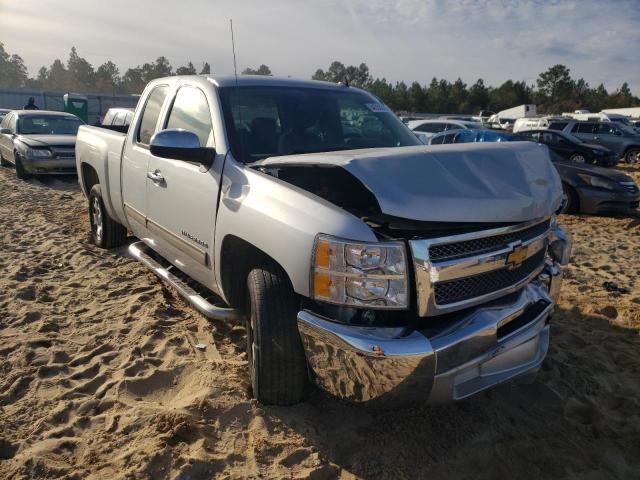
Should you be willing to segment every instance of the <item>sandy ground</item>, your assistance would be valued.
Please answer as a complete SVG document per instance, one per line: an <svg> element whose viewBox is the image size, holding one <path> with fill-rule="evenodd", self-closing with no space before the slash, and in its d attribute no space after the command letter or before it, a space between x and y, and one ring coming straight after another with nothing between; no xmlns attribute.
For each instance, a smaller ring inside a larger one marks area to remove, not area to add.
<svg viewBox="0 0 640 480"><path fill-rule="evenodd" d="M551 351L536 382L528 385L506 385L454 406L382 412L345 404L312 390L303 404L290 408L260 407L249 395L242 326L209 322L182 302L177 295L121 251L103 252L90 245L84 200L73 179L16 180L11 169L0 168L0 478L130 479L273 478L369 478L373 479L438 478L564 478L581 479L640 478L640 222L639 218L562 217L574 236L575 250L561 302L553 319ZM632 289L628 295L612 294L601 289L606 279ZM640 167L624 168L640 182ZM193 347L199 342L209 345L204 352Z"/></svg>

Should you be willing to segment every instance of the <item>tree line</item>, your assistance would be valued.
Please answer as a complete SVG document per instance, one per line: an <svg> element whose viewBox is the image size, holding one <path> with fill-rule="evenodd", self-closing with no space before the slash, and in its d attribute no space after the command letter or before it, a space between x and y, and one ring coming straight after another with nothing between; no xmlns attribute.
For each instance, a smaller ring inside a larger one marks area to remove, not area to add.
<svg viewBox="0 0 640 480"><path fill-rule="evenodd" d="M595 112L605 108L627 107L640 105L640 99L632 94L626 81L616 91L608 92L602 83L594 88L583 79L572 79L569 67L558 64L539 74L534 86L522 81L507 80L498 87L488 86L481 78L469 86L460 78L452 82L434 77L427 86L415 81L409 84L403 81L393 83L383 78L373 78L366 63L355 66L335 61L325 70L319 69L312 75L312 79L339 82L365 89L374 94L395 111L447 113L476 113L482 110L498 111L522 104L536 104L540 113L558 113L585 108ZM152 62L128 68L123 74L114 62L108 60L95 68L72 47L66 63L56 58L51 65L41 67L35 77L30 77L22 57L16 53L10 54L0 41L0 87L27 87L39 89L118 94L139 94L150 80L170 75L207 74L212 72L210 64L204 61L199 69L191 62L174 69L168 59L162 55ZM272 75L271 69L262 63L257 69L246 68L241 73L251 75Z"/></svg>

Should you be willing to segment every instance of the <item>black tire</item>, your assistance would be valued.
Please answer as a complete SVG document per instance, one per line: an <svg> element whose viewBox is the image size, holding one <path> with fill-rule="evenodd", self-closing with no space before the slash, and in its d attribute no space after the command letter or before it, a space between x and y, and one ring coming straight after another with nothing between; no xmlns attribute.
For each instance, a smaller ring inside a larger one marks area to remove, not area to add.
<svg viewBox="0 0 640 480"><path fill-rule="evenodd" d="M561 213L567 214L571 214L579 212L579 198L574 188L567 184L563 182L563 191L566 198L566 201Z"/></svg>
<svg viewBox="0 0 640 480"><path fill-rule="evenodd" d="M303 347L297 326L297 313L299 309L299 300L293 289L285 272L276 264L271 263L251 270L247 278L247 354L249 362L249 370L254 397L262 404L289 405L297 403L301 400L307 380L307 366Z"/></svg>
<svg viewBox="0 0 640 480"><path fill-rule="evenodd" d="M127 229L123 226L112 219L108 214L105 208L101 193L100 185L96 184L91 188L89 196L89 220L91 227L93 243L101 248L108 249L118 247L126 243L127 235Z"/></svg>
<svg viewBox="0 0 640 480"><path fill-rule="evenodd" d="M30 175L25 169L20 158L16 153L15 156L15 165L16 177L23 180L27 179L31 176Z"/></svg>
<svg viewBox="0 0 640 480"><path fill-rule="evenodd" d="M627 164L633 164L637 163L640 159L640 149L636 148L632 148L625 152L624 159Z"/></svg>

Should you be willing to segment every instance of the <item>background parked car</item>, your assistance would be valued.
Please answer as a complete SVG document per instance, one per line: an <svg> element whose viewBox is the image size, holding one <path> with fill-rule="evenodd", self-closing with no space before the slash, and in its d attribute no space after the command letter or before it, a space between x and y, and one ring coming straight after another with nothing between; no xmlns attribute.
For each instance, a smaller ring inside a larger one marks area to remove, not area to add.
<svg viewBox="0 0 640 480"><path fill-rule="evenodd" d="M423 143L427 144L430 137L440 132L452 130L467 129L482 128L482 124L477 122L450 119L438 119L424 120L409 121L407 125Z"/></svg>
<svg viewBox="0 0 640 480"><path fill-rule="evenodd" d="M640 190L632 178L616 170L602 168L594 165L580 164L566 160L550 149L550 157L561 178L565 196L564 213L589 213L593 214L616 213L628 213L635 212L640 202Z"/></svg>
<svg viewBox="0 0 640 480"><path fill-rule="evenodd" d="M600 145L586 143L573 135L562 132L550 130L531 130L518 133L522 138L532 140L546 145L554 152L564 159L570 161L578 163L594 163L603 166L613 166L617 164L618 158L614 151Z"/></svg>
<svg viewBox="0 0 640 480"><path fill-rule="evenodd" d="M448 131L432 136L429 142L430 145L441 144L461 143L484 142L490 142L513 141L520 140L517 136L505 132L485 129L463 129L459 130Z"/></svg>
<svg viewBox="0 0 640 480"><path fill-rule="evenodd" d="M566 120L561 117L541 116L539 117L523 117L516 120L512 129L512 133L519 133L525 131L531 130L535 130L547 128L552 122Z"/></svg>
<svg viewBox="0 0 640 480"><path fill-rule="evenodd" d="M582 163L572 162L545 146L549 150L549 155L561 178L565 199L563 210L566 213L627 213L637 210L640 199L640 191L632 178L620 172ZM444 132L431 138L430 144L502 141L522 141L524 137L488 130L462 130L455 132Z"/></svg>
<svg viewBox="0 0 640 480"><path fill-rule="evenodd" d="M636 163L640 158L640 136L632 129L616 122L595 122L570 120L566 122L555 122L549 125L548 129L555 130L559 130L573 135L586 142L604 146L612 150L617 154L618 158L623 158L628 163Z"/></svg>
<svg viewBox="0 0 640 480"><path fill-rule="evenodd" d="M0 124L0 165L14 164L18 178L26 178L31 174L72 174L76 172L75 153L75 141L78 128L84 122L74 115L68 113L52 111L26 110L16 110L10 112Z"/></svg>

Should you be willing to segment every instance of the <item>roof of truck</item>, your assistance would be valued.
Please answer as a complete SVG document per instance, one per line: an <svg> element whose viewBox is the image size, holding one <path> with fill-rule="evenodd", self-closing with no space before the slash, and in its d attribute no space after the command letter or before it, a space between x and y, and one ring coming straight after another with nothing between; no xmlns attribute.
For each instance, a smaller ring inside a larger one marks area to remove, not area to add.
<svg viewBox="0 0 640 480"><path fill-rule="evenodd" d="M322 81L297 79L258 75L238 75L237 80L234 75L214 75L206 74L201 75L173 76L154 80L153 83L165 81L175 81L182 78L206 79L218 87L251 86L268 86L291 87L297 87L327 89L343 89L352 88L341 83L337 83Z"/></svg>

